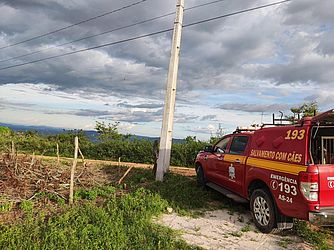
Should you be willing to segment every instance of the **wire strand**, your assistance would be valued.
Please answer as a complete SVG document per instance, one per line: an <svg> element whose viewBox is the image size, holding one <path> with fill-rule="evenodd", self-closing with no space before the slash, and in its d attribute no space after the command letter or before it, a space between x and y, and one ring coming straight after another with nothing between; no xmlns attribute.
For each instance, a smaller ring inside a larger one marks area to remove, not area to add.
<svg viewBox="0 0 334 250"><path fill-rule="evenodd" d="M186 11L194 9L201 7L202 7L214 4L220 2L227 1L225 0L217 0L210 2L201 4L187 8L185 8L185 12Z"/></svg>
<svg viewBox="0 0 334 250"><path fill-rule="evenodd" d="M39 50L29 53L17 56L3 60L0 61L0 63L6 62L12 60L22 58L27 56L36 54L61 47L67 45L71 44L88 39L92 38L111 33L117 31L136 26L142 24L152 21L160 19L175 14L175 12L172 12L158 17L156 17L139 22L132 24L124 26L110 30L94 35L89 36L70 41L62 44L57 45L52 47Z"/></svg>
<svg viewBox="0 0 334 250"><path fill-rule="evenodd" d="M175 12L172 12L156 17L145 20L132 24L113 29L105 31L104 32L89 36L70 41L68 42L47 48L38 50L25 54L9 58L2 60L0 60L0 64L1 63L17 59L36 54L61 47L67 45L71 44L88 39L111 33L117 31L132 27L143 24L149 22L164 18L165 17L170 16L175 14ZM185 11L193 10L194 9L199 8L217 3L222 2L227 0L214 0L216 1L209 2L202 4L197 5L187 8L185 8Z"/></svg>
<svg viewBox="0 0 334 250"><path fill-rule="evenodd" d="M139 36L134 37L126 39L100 45L83 49L65 53L60 55L52 56L36 60L23 63L5 67L4 68L0 68L0 70L3 70L17 67L35 63L40 62L51 59L62 57L78 53L95 49L109 46L123 43L135 40L164 33L171 31L173 31L173 28L169 28L171 29L167 29L151 33L146 34Z"/></svg>
<svg viewBox="0 0 334 250"><path fill-rule="evenodd" d="M74 54L99 48L110 46L127 42L135 40L160 34L168 32L173 31L173 28L169 28L171 29L167 29L134 37L126 39L100 45L87 48L70 52L54 56L52 56L36 60L23 63L0 68L0 71L12 68L14 68L26 65L44 61L47 60L57 58ZM269 4L256 7L243 10L219 16L212 18L206 19L188 24L183 26L185 28L196 25L228 17L244 13L249 12L260 9L267 8L272 6L281 4L292 1L293 0L283 0L285 1L281 1Z"/></svg>
<svg viewBox="0 0 334 250"><path fill-rule="evenodd" d="M240 14L253 11L256 10L265 8L273 6L282 4L287 2L291 2L293 0L283 0L285 1L281 1L273 3L260 6L243 10L227 14L211 18L206 19L188 24L187 24L183 26L184 28L208 22L223 18Z"/></svg>
<svg viewBox="0 0 334 250"><path fill-rule="evenodd" d="M1 47L0 46L0 50L11 47L30 41L34 40L53 34L79 25L96 19L115 13L129 8L140 4L148 0L141 0L133 3L114 10L89 18L73 24L57 29L53 31L49 32L24 40L8 45Z"/></svg>

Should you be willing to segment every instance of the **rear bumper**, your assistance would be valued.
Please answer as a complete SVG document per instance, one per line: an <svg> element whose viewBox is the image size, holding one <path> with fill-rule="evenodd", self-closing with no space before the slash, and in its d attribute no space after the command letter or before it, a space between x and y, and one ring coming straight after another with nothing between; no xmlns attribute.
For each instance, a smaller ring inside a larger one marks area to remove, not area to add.
<svg viewBox="0 0 334 250"><path fill-rule="evenodd" d="M322 209L318 212L309 212L309 221L313 224L320 226L333 226L334 224L334 207L329 207L331 208Z"/></svg>

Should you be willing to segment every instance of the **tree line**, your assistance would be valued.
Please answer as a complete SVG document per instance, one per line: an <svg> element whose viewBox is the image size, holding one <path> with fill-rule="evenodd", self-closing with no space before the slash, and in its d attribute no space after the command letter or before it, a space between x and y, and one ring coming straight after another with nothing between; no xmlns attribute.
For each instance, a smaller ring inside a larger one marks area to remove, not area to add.
<svg viewBox="0 0 334 250"><path fill-rule="evenodd" d="M36 131L16 132L6 127L0 127L0 151L10 151L13 141L18 152L30 154L36 154L50 156L57 156L57 143L59 146L59 155L65 157L73 157L74 147L74 138L78 135L81 150L85 157L91 159L118 161L119 157L124 162L146 163L153 164L155 159L154 141L146 139L138 139L130 135L126 135L119 133L118 128L119 123L107 124L98 121L95 128L99 136L95 142L91 140L83 130L73 130L53 135L47 135L41 134ZM192 167L197 153L210 143L202 141L200 141L194 137L188 136L180 143L173 143L171 157L171 165L187 167Z"/></svg>
<svg viewBox="0 0 334 250"><path fill-rule="evenodd" d="M74 130L52 135L44 135L35 131L19 132L15 132L6 127L0 127L0 151L9 151L13 141L19 152L32 154L32 153L51 156L56 156L57 152L57 143L59 146L59 152L62 157L73 157L74 147L74 137L78 136L80 144L80 148L85 157L92 159L118 161L119 157L124 162L146 163L153 164L156 156L154 150L154 142L146 139L138 139L128 134L121 134L118 129L119 123L117 122L109 124L102 122L96 122L95 130L97 131L98 135L97 141L93 141L81 130ZM205 142L196 139L196 137L189 136L184 139L182 143L172 143L171 165L177 166L192 167L197 153L207 145L212 144L218 140L218 137L211 137L210 141ZM293 115L286 117L292 124L296 122L297 117L313 116L318 113L318 106L316 102L309 102L296 107L292 107L290 110Z"/></svg>

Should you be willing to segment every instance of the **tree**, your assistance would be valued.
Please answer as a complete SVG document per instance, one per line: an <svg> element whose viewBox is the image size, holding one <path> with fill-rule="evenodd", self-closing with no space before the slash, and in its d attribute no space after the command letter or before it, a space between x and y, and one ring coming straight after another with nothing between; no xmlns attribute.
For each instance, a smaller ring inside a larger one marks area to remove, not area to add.
<svg viewBox="0 0 334 250"><path fill-rule="evenodd" d="M105 124L107 123L103 122L96 121L95 129L99 135L100 140L103 141L114 140L118 140L123 139L123 135L119 133L118 129L119 123L120 122L116 122L112 124L111 123Z"/></svg>
<svg viewBox="0 0 334 250"><path fill-rule="evenodd" d="M316 101L312 101L314 102L305 103L301 105L296 107L293 107L289 110L294 114L290 116L286 116L286 118L292 122L294 122L296 119L306 117L311 117L318 113L319 110L318 105Z"/></svg>
<svg viewBox="0 0 334 250"><path fill-rule="evenodd" d="M0 135L6 135L4 136L9 135L13 132L12 131L10 128L2 126L0 126Z"/></svg>

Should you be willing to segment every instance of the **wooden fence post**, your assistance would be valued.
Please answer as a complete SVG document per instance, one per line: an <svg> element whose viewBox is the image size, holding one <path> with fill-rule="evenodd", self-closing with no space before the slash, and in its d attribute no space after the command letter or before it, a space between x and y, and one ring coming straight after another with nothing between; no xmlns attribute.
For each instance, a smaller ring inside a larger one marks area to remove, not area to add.
<svg viewBox="0 0 334 250"><path fill-rule="evenodd" d="M78 151L82 159L83 167L86 167L85 159L83 154L79 146Z"/></svg>
<svg viewBox="0 0 334 250"><path fill-rule="evenodd" d="M119 186L120 185L128 174L134 167L135 166L130 166L132 167L129 167L125 173L118 182Z"/></svg>
<svg viewBox="0 0 334 250"><path fill-rule="evenodd" d="M74 145L75 143L74 157L72 166L71 171L70 189L69 200L69 204L73 204L74 185L74 180L75 170L77 163L77 159L78 155L79 147L78 137L76 135Z"/></svg>
<svg viewBox="0 0 334 250"><path fill-rule="evenodd" d="M59 166L60 162L59 149L59 144L58 143L56 144L57 148L57 166Z"/></svg>
<svg viewBox="0 0 334 250"><path fill-rule="evenodd" d="M11 152L13 159L15 155L15 145L13 140L11 143Z"/></svg>

